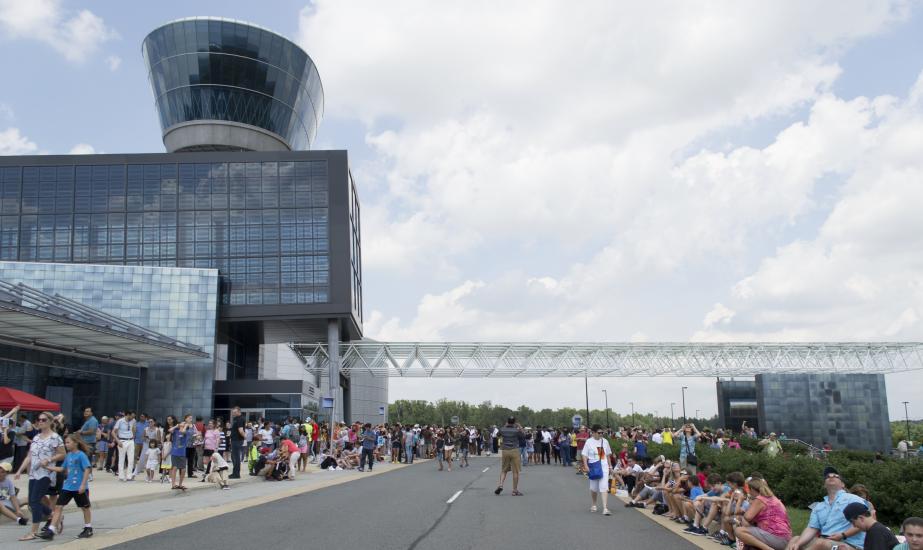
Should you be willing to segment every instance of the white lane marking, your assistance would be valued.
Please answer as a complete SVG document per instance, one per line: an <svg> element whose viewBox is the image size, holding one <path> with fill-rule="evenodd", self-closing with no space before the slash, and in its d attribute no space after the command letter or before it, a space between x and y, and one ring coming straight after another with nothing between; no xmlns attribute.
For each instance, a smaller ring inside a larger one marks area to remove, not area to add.
<svg viewBox="0 0 923 550"><path fill-rule="evenodd" d="M488 471L489 469L489 467L487 467L483 469L482 472L483 473Z"/></svg>
<svg viewBox="0 0 923 550"><path fill-rule="evenodd" d="M451 504L452 503L460 496L463 491L459 490L449 499L447 500L447 504Z"/></svg>

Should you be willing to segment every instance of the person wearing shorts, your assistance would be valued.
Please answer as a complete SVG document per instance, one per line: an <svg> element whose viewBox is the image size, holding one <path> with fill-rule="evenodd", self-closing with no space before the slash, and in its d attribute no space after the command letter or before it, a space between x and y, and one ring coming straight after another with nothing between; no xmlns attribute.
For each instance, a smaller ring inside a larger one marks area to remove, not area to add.
<svg viewBox="0 0 923 550"><path fill-rule="evenodd" d="M585 471L589 472L589 464L600 462L603 476L599 479L589 479L589 486L592 502L590 512L597 512L597 496L601 495L603 507L603 515L612 515L607 506L608 496L609 466L612 453L608 440L603 437L603 431L600 425L594 425L591 431L592 437L586 441L581 452L583 466Z"/></svg>
<svg viewBox="0 0 923 550"><path fill-rule="evenodd" d="M499 435L502 439L502 443L500 447L501 453L501 468L499 484L495 492L496 496L501 493L508 473L512 471L513 481L513 488L512 495L517 496L523 495L518 489L521 464L519 445L520 438L525 437L521 428L516 422L515 417L508 417L506 425L499 429Z"/></svg>

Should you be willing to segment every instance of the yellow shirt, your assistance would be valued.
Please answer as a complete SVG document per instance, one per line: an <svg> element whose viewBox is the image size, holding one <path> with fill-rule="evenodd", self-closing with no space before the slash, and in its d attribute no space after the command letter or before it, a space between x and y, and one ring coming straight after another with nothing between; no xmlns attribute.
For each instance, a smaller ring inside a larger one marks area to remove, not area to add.
<svg viewBox="0 0 923 550"><path fill-rule="evenodd" d="M669 431L664 431L663 434L663 443L669 445L673 445L673 440L672 435Z"/></svg>
<svg viewBox="0 0 923 550"><path fill-rule="evenodd" d="M576 435L575 433L571 433L570 436L570 445L571 447L575 447L577 446L577 442Z"/></svg>
<svg viewBox="0 0 923 550"><path fill-rule="evenodd" d="M312 440L313 429L313 425L310 423L305 423L303 426L306 432L306 437L309 444Z"/></svg>

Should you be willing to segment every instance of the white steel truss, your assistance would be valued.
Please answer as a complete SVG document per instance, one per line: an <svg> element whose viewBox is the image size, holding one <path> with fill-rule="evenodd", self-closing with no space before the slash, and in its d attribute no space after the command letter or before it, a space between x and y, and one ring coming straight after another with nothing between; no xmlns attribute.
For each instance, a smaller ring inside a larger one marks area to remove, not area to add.
<svg viewBox="0 0 923 550"><path fill-rule="evenodd" d="M402 377L482 378L539 377L711 376L750 376L767 373L889 373L923 369L923 343L856 342L828 343L497 343L427 342L405 343L362 340L340 343L340 371L347 376L353 371L379 376ZM305 360L307 370L325 374L330 364L327 344L292 344L291 348Z"/></svg>

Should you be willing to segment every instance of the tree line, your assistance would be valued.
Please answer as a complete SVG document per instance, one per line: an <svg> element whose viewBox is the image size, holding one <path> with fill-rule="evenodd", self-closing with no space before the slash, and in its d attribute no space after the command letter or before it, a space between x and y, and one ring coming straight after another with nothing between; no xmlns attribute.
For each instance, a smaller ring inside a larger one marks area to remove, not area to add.
<svg viewBox="0 0 923 550"><path fill-rule="evenodd" d="M579 414L584 425L598 424L613 427L642 426L649 429L667 427L671 425L671 418L649 414L623 415L614 412L601 409L591 409L588 420L586 410L567 407L556 409L547 408L536 411L525 405L513 409L486 401L476 405L461 401L441 399L435 402L420 400L398 400L388 405L388 420L393 423L429 425L451 425L456 416L459 424L483 427L504 424L509 416L515 416L520 425L534 427L539 426L570 427L574 416ZM717 425L717 418L693 418L688 419L701 427ZM682 423L681 415L673 418L673 425L677 427Z"/></svg>

